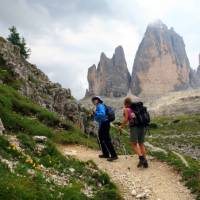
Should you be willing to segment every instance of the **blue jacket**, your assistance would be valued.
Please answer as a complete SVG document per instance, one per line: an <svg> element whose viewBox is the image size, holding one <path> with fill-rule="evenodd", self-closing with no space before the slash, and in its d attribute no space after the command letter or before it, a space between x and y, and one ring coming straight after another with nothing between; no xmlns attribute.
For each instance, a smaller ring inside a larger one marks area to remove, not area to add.
<svg viewBox="0 0 200 200"><path fill-rule="evenodd" d="M98 122L100 127L101 123L108 120L107 118L105 105L101 103L99 103L98 105L97 103L96 110L94 116L94 120Z"/></svg>

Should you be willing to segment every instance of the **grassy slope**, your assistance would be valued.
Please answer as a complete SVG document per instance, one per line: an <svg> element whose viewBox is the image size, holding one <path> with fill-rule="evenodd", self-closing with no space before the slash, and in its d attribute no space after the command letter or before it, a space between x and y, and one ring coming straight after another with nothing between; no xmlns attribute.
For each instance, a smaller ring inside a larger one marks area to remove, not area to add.
<svg viewBox="0 0 200 200"><path fill-rule="evenodd" d="M86 136L77 128L69 122L63 121L55 114L33 103L26 98L21 96L15 89L4 84L0 84L0 116L9 135L16 135L20 143L20 147L24 149L24 152L20 152L16 147L9 143L6 136L0 136L0 156L14 163L17 162L15 169L15 173L10 172L7 165L1 162L0 163L0 199L13 199L11 200L35 199L94 199L98 200L103 199L120 199L120 197L115 186L110 181L108 176L97 169L93 163L83 163L71 158L66 158L59 153L55 147L55 143L64 143L62 144L73 143L88 145L91 147L96 147L95 139L90 139L89 142ZM48 177L45 177L43 172L41 171L40 166L56 171L60 175L67 176L69 183L65 186L60 186L51 181L48 181ZM36 144L31 137L35 135L41 135L49 137L45 149L40 152L35 151ZM89 187L91 187L95 190L93 197L90 198L81 192L84 188L85 183ZM31 169L35 171L34 175L30 175L27 171ZM70 168L75 169L75 172L70 171ZM26 160L31 156L31 161Z"/></svg>

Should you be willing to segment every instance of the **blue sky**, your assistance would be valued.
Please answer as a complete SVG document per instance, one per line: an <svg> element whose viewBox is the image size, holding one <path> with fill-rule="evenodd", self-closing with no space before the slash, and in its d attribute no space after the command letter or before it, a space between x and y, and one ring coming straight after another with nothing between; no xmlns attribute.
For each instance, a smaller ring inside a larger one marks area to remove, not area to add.
<svg viewBox="0 0 200 200"><path fill-rule="evenodd" d="M0 35L6 37L8 34L8 27L15 25L26 39L29 46L32 50L30 61L35 64L47 74L52 81L59 82L66 88L71 88L73 95L78 98L83 97L87 86L87 69L93 64L97 64L102 50L109 57L111 57L116 46L122 45L124 49L129 70L131 72L136 51L145 31L147 24L157 19L161 19L169 28L174 27L175 31L182 36L185 42L187 52L192 68L197 68L198 64L198 55L200 51L200 17L199 13L200 5L200 1L196 0L95 0L4 0L0 0Z"/></svg>

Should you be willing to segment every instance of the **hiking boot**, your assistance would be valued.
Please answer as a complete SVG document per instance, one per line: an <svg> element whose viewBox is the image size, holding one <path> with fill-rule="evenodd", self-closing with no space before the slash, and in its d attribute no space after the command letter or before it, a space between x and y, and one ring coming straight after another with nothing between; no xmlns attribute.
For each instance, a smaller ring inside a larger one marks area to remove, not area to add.
<svg viewBox="0 0 200 200"><path fill-rule="evenodd" d="M148 163L146 159L143 161L143 166L144 168L148 168Z"/></svg>
<svg viewBox="0 0 200 200"><path fill-rule="evenodd" d="M118 159L118 156L114 156L116 157L111 157L106 160L111 162Z"/></svg>
<svg viewBox="0 0 200 200"><path fill-rule="evenodd" d="M109 156L105 155L99 155L99 158L109 158Z"/></svg>
<svg viewBox="0 0 200 200"><path fill-rule="evenodd" d="M140 160L137 166L138 168L143 167L143 162L144 161Z"/></svg>
<svg viewBox="0 0 200 200"><path fill-rule="evenodd" d="M144 156L139 156L139 162L137 166L139 168L144 166L144 162L145 160Z"/></svg>

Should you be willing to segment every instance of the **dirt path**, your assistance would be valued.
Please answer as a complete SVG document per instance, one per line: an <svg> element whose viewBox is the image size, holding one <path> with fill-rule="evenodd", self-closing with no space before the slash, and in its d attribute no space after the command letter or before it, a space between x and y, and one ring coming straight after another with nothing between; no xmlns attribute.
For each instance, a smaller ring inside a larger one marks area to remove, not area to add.
<svg viewBox="0 0 200 200"><path fill-rule="evenodd" d="M150 167L147 169L138 169L136 166L138 161L136 156L119 156L119 159L116 161L111 163L103 159L99 159L98 155L100 152L93 150L80 146L71 145L69 146L59 146L59 148L64 155L74 155L79 159L85 161L89 160L93 160L98 166L101 169L108 173L113 181L117 184L125 200L143 199L156 200L191 200L195 199L188 189L180 182L180 177L171 167L152 158L151 157L149 161Z"/></svg>

